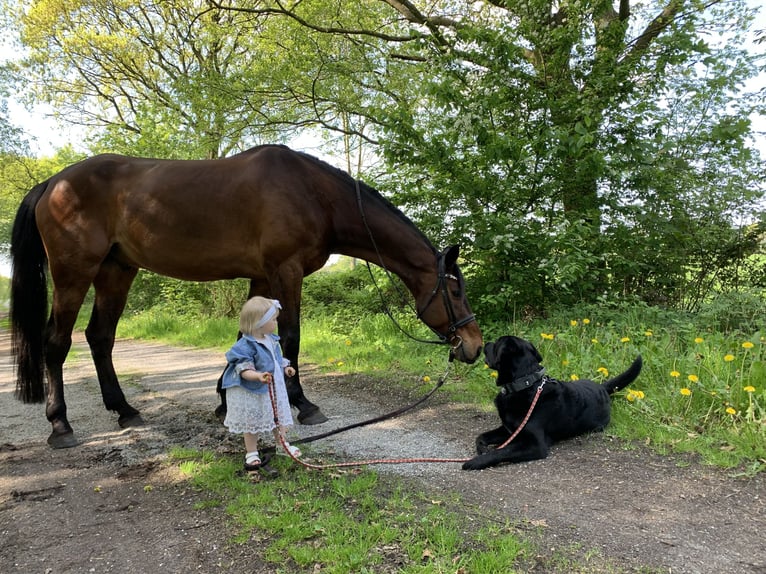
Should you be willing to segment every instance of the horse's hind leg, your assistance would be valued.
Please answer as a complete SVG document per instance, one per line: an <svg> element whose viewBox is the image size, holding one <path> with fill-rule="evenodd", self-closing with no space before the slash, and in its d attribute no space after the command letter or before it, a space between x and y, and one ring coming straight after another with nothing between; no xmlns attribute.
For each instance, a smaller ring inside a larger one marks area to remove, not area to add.
<svg viewBox="0 0 766 574"><path fill-rule="evenodd" d="M119 416L118 423L122 428L139 425L143 423L138 410L128 404L121 388L114 369L112 355L117 323L124 309L130 287L137 273L137 268L122 265L109 258L103 262L93 283L95 291L95 300L90 320L86 329L86 336L95 365L105 407L109 410L116 411Z"/></svg>
<svg viewBox="0 0 766 574"><path fill-rule="evenodd" d="M89 285L88 281L71 281L68 277L59 279L58 283L54 282L53 299L51 313L46 329L45 338L45 362L48 382L47 391L46 416L52 427L52 431L47 441L50 446L57 449L75 447L78 443L67 417L67 407L64 399L63 364L71 347L73 327Z"/></svg>

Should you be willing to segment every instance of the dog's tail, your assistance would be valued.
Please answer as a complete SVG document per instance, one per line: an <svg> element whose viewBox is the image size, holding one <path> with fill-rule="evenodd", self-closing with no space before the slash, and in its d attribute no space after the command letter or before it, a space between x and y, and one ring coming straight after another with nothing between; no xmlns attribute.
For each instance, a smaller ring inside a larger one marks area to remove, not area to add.
<svg viewBox="0 0 766 574"><path fill-rule="evenodd" d="M636 379L640 373L642 368L642 357L639 355L627 370L619 375L603 383L603 385L610 395L626 387Z"/></svg>

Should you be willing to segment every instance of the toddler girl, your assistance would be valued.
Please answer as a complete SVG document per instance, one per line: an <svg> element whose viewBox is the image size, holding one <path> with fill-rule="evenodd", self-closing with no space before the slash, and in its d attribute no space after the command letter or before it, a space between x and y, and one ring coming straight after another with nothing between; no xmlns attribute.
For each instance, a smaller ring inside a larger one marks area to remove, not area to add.
<svg viewBox="0 0 766 574"><path fill-rule="evenodd" d="M289 377L295 375L295 370L282 355L278 337L275 333L277 326L277 319L281 306L279 301L257 296L248 300L243 307L240 316L239 328L242 336L225 355L228 363L223 375L222 388L227 390L228 409L224 424L232 434L243 434L246 452L245 471L254 471L260 469L261 461L258 450L259 433L272 432L278 448L282 446L294 457L302 455L298 448L289 444L285 438L285 430L294 424L286 390L285 375ZM276 425L268 384L273 384L279 424Z"/></svg>

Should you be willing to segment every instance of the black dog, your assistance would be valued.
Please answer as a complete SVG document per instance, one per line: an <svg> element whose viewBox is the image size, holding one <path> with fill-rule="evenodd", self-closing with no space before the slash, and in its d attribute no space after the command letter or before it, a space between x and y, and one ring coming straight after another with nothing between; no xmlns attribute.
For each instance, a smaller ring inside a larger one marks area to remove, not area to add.
<svg viewBox="0 0 766 574"><path fill-rule="evenodd" d="M497 385L502 388L494 401L503 424L496 429L481 434L476 438L477 456L463 464L463 470L478 470L505 462L520 462L545 458L554 442L574 437L587 432L603 430L610 422L611 402L610 395L625 387L636 379L642 369L642 360L639 355L627 371L601 384L588 380L561 382L549 377L541 365L542 357L532 343L517 337L505 336L485 345L485 363L498 372ZM499 448L521 425L528 413L538 388L543 387L537 403L527 423L515 438L505 447Z"/></svg>

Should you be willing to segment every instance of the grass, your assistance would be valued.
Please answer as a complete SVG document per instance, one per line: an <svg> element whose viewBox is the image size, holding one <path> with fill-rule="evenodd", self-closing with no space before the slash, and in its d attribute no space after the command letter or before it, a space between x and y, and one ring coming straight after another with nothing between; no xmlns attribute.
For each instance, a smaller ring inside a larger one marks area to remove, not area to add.
<svg viewBox="0 0 766 574"><path fill-rule="evenodd" d="M513 523L497 522L487 515L474 522L459 500L434 501L368 470L330 473L292 469L287 461L278 461L283 478L254 485L236 473L241 461L206 453L175 450L172 459L195 486L206 493L198 507L224 507L236 526L234 541L263 546L262 556L286 573L318 569L324 572L376 572L396 562L398 572L515 572L537 567L552 573L625 572L619 564L610 563L591 548L537 548L526 530ZM638 381L615 398L610 434L623 438L627 447L636 440L663 453L693 453L706 462L748 477L766 470L766 383L765 366L766 329L722 332L698 325L687 317L638 309L611 309L591 308L530 322L482 325L487 341L507 333L532 339L545 358L545 367L556 378L586 377L601 381L625 369L639 352L644 357L644 369ZM353 322L328 315L303 320L301 361L314 362L326 370L364 373L413 388L433 383L447 367L445 347L411 342L383 316L368 314ZM227 349L237 328L235 319L208 319L157 309L123 318L117 336L164 340L175 344ZM444 390L454 399L486 408L495 394L494 373L483 365L453 364ZM402 317L403 328L422 337L431 334L411 317Z"/></svg>
<svg viewBox="0 0 766 574"><path fill-rule="evenodd" d="M454 510L462 504L455 494L447 499L435 500L405 487L394 479L381 477L369 470L322 472L295 467L286 458L274 461L281 473L280 480L253 482L236 473L241 461L186 449L174 449L171 460L191 484L207 495L197 508L224 507L234 523L233 541L238 544L247 544L264 560L273 564L281 572L318 571L337 574L397 571L404 574L513 572L527 572L533 564L551 573L625 573L622 567L603 558L599 553L578 547L564 548L552 553L538 548L528 540L529 525L496 520L483 514L480 521L470 509Z"/></svg>

